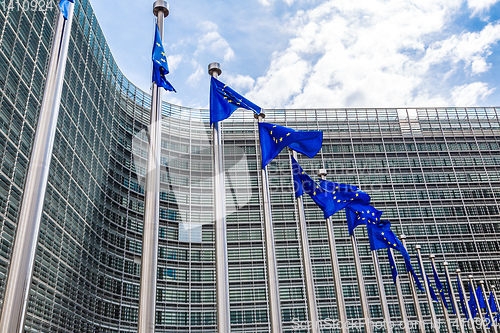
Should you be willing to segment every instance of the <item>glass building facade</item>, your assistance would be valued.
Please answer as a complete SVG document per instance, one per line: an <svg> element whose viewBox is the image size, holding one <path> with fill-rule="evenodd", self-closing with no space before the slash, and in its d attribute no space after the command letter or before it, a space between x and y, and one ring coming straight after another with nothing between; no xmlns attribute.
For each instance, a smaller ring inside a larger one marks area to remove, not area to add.
<svg viewBox="0 0 500 333"><path fill-rule="evenodd" d="M133 332L137 330L147 133L152 98L125 79L114 60L88 0L77 0L57 129L25 325L26 332ZM356 185L371 195L373 204L392 222L394 233L407 235L408 249L414 260L416 243L421 245L427 272L431 276L428 254L436 253L437 269L444 281L442 261L449 261L451 273L457 268L491 284L499 282L500 196L500 108L425 108L417 109L342 109L268 110L266 121L301 130L323 130L324 146L314 160L299 156L299 162L314 179L319 168L326 168L329 180ZM215 332L216 314L211 130L207 110L191 109L163 103L159 252L156 325L156 332ZM0 11L0 303L4 292L21 201L41 101L58 8L28 12L13 8ZM258 132L253 113L239 110L222 124L226 189L231 320L233 332L270 332L264 242ZM285 332L300 332L297 323L308 319L298 235L298 221L288 154L285 150L269 166L269 175L283 325ZM337 316L324 215L309 198L304 198L319 317L325 324ZM333 215L346 311L349 319L362 318L351 246L343 213ZM376 321L383 320L366 230L361 227L356 229L371 317ZM382 250L379 255L392 320L401 320L387 258ZM407 275L400 274L409 319L416 320ZM430 316L423 292L418 295L426 319ZM403 260L397 255L399 272L404 272ZM436 313L442 315L442 308L435 302ZM334 332L326 326L321 332Z"/></svg>

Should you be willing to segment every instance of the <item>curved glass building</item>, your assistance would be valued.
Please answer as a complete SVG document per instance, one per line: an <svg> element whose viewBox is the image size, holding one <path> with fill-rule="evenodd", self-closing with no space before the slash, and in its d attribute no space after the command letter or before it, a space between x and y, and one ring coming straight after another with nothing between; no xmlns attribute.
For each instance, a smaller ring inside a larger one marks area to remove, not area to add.
<svg viewBox="0 0 500 333"><path fill-rule="evenodd" d="M26 332L132 332L137 331L147 136L151 98L124 77L114 60L88 0L76 0L75 9L60 111L25 324ZM348 109L268 110L266 121L301 130L320 130L324 132L323 148L314 159L298 158L304 169L315 179L317 170L325 167L329 180L356 185L371 195L373 204L392 222L394 232L407 235L408 249L414 260L416 243L421 245L428 274L432 275L427 254L436 253L437 269L444 282L442 262L449 261L451 273L457 268L495 285L500 279L500 108L424 108L420 109ZM160 220L156 332L216 332L216 312L211 131L209 127L208 110L191 109L163 103ZM0 302L4 292L33 139L41 102L58 7L45 11L27 12L13 8L0 11ZM231 326L233 332L270 332L264 240L258 132L252 112L239 110L222 124L226 189ZM288 153L284 151L268 166L283 326L285 332L306 332L297 324L308 320L298 228L298 220ZM318 310L323 332L338 332L326 324L338 318L325 220L311 199L304 198ZM333 215L345 304L349 320L362 317L351 246L343 213ZM371 317L375 322L383 320L366 229L356 228ZM387 258L383 251L379 254L391 318L400 321L400 312ZM409 320L416 320L407 276L400 273ZM429 320L429 309L423 293L418 294L424 317ZM399 255L397 267L404 273L404 263ZM442 308L435 302L435 311L442 317Z"/></svg>

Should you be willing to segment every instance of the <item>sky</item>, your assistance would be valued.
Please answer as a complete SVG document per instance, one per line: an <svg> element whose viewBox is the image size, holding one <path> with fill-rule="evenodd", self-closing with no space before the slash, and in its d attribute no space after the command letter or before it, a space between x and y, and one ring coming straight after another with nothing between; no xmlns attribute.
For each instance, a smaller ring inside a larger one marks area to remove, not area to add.
<svg viewBox="0 0 500 333"><path fill-rule="evenodd" d="M198 0L170 0L169 4L170 14L164 21L164 44L170 70L167 77L178 93L163 92L163 100L181 106L197 108L208 108L210 78L207 70L210 62L219 62L223 71L219 79L264 109L297 108L373 108L467 106L500 106L500 0ZM152 64L151 57L155 20L152 10L153 1L136 0L104 1L91 0L94 11L117 63L126 77L141 89L150 93Z"/></svg>

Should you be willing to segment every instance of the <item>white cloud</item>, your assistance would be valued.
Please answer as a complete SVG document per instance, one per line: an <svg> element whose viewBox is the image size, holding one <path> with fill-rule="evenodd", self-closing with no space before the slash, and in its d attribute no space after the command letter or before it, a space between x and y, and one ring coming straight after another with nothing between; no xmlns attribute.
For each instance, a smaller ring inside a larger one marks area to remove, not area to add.
<svg viewBox="0 0 500 333"><path fill-rule="evenodd" d="M176 70L181 62L183 61L183 56L181 55L171 55L167 57L167 61L169 68L170 71L172 72Z"/></svg>
<svg viewBox="0 0 500 333"><path fill-rule="evenodd" d="M255 80L249 76L245 75L241 75L239 74L235 76L230 74L224 78L224 82L230 86L235 90L239 92L246 91L252 89L255 83Z"/></svg>
<svg viewBox="0 0 500 333"><path fill-rule="evenodd" d="M492 5L496 4L500 0L468 0L468 7L472 12L472 16L480 16L482 15L489 10Z"/></svg>
<svg viewBox="0 0 500 333"><path fill-rule="evenodd" d="M203 22L199 24L199 27L206 32L199 38L197 50L195 52L195 56L199 55L204 52L208 52L213 55L220 57L222 54L225 61L231 61L234 57L234 52L227 41L227 40L222 37L217 30L218 30L218 26L212 22Z"/></svg>
<svg viewBox="0 0 500 333"><path fill-rule="evenodd" d="M191 86L197 86L195 85L201 81L204 75L204 72L200 64L194 61L193 62L194 72L186 79L186 83Z"/></svg>
<svg viewBox="0 0 500 333"><path fill-rule="evenodd" d="M486 58L491 54L491 47L500 40L500 24L489 24L478 32L465 32L458 35L446 34L451 18L460 11L463 0L417 0L411 1L389 0L338 0L325 2L313 9L299 12L292 20L291 30L295 30L296 34L285 50L274 53L268 71L256 81L255 87L248 95L263 108L341 107L427 106L436 103L443 105L462 100L450 96L449 92L455 83L446 81L456 72L464 72L467 76L483 74L490 68ZM467 100L472 101L472 94L477 93L478 100L487 97L487 90L481 89L475 84L465 90L470 95Z"/></svg>
<svg viewBox="0 0 500 333"><path fill-rule="evenodd" d="M489 89L487 84L482 82L476 82L464 85L456 87L451 94L454 105L459 106L467 107L468 106L477 106L478 101L485 98L493 93L494 89Z"/></svg>

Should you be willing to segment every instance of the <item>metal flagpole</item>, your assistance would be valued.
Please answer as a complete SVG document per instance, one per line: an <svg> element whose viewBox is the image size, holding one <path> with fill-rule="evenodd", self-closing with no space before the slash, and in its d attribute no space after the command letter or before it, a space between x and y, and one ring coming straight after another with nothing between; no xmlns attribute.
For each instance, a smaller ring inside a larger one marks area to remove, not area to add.
<svg viewBox="0 0 500 333"><path fill-rule="evenodd" d="M360 296L360 302L364 320L365 332L367 333L372 332L372 329L370 315L366 293L365 285L364 283L362 271L357 243L354 231L351 236L351 242L352 246L356 272L359 292Z"/></svg>
<svg viewBox="0 0 500 333"><path fill-rule="evenodd" d="M150 124L149 131L149 140L144 207L144 217L142 251L140 290L138 321L138 333L153 333L155 329L157 270L159 226L160 171L161 139L161 115L162 89L153 81ZM153 5L153 13L157 17L157 21L160 37L163 41L163 19L169 15L169 8L167 3L162 0L157 0Z"/></svg>
<svg viewBox="0 0 500 333"><path fill-rule="evenodd" d="M3 306L0 321L0 332L7 332L11 333L24 331L24 324L31 283L46 190L61 99L74 9L74 3L69 3L67 21L63 16L62 11L59 15L53 41L47 74L43 98L34 139L17 226L3 302Z"/></svg>
<svg viewBox="0 0 500 333"><path fill-rule="evenodd" d="M451 301L452 302L455 309L456 315L458 322L460 333L465 333L465 329L461 321L460 311L458 305L456 297L453 290L451 280L448 269L448 262L444 261L443 264L445 271L446 275L447 285L450 289L450 293L452 298Z"/></svg>
<svg viewBox="0 0 500 333"><path fill-rule="evenodd" d="M389 310L385 290L381 273L380 268L377 251L375 250L372 251L372 256L374 264L374 269L376 274L376 278L381 302L382 310L386 332L389 333L391 332L391 323Z"/></svg>
<svg viewBox="0 0 500 333"><path fill-rule="evenodd" d="M446 306L442 297L440 297L444 316L445 318L445 322L447 329L449 333L453 333L447 307ZM436 271L437 272L435 261L435 255L431 253L430 257L433 267ZM439 293L443 292L441 291L443 290L438 290Z"/></svg>
<svg viewBox="0 0 500 333"><path fill-rule="evenodd" d="M399 275L397 275L396 278L396 288L401 315L401 318L403 322L404 326L404 332L407 333L411 333L411 331L409 325L408 317L406 311L403 294L402 292L401 283ZM392 251L393 252L391 248L389 248L389 252L390 250L393 255ZM411 279L410 278L410 283L412 283Z"/></svg>
<svg viewBox="0 0 500 333"><path fill-rule="evenodd" d="M472 297L474 297L476 303L476 307L480 318L482 330L485 333L487 332L487 328L485 324L484 319L479 302L478 298L475 291L476 289L474 283L473 276L471 275L468 276L469 280L469 284L470 283L473 295L469 295Z"/></svg>
<svg viewBox="0 0 500 333"><path fill-rule="evenodd" d="M214 186L214 207L215 229L215 245L216 267L216 282L217 304L217 333L230 333L229 283L228 272L227 237L226 211L225 194L225 187L223 161L223 152L220 123L216 121L213 125L213 136ZM216 79L222 72L220 68L220 64L214 62L209 65L209 74Z"/></svg>
<svg viewBox="0 0 500 333"><path fill-rule="evenodd" d="M431 324L432 328L435 333L439 333L440 330L439 323L437 320L432 298L431 299L430 289L424 268L422 259L421 254L421 248L420 244L415 246L419 260L420 271L422 272L422 278L424 281L424 287L429 307L431 318L432 323Z"/></svg>
<svg viewBox="0 0 500 333"><path fill-rule="evenodd" d="M472 316L470 308L468 303L466 300L465 295L465 291L464 287L460 273L461 273L461 270L457 268L455 272L456 272L459 282L462 293L464 296L465 307L466 309L468 319L469 317L469 322L471 326L471 329L473 333L476 333L476 331L474 319Z"/></svg>
<svg viewBox="0 0 500 333"><path fill-rule="evenodd" d="M310 255L306 221L302 196L296 198L299 220L299 225L301 248L305 283L307 300L310 320L311 322L311 333L319 333L318 316L315 293L314 290L314 282L312 268L312 263ZM291 149L293 158L297 161L297 153Z"/></svg>
<svg viewBox="0 0 500 333"><path fill-rule="evenodd" d="M340 324L341 325L340 330L341 333L348 333L347 317L341 282L341 279L339 266L339 262L336 250L336 244L333 225L332 217L331 216L326 219L327 229L329 244L330 256L332 264L332 268L334 281L334 287L337 307ZM325 180L327 175L326 169L321 169L318 171L318 175L321 179Z"/></svg>
<svg viewBox="0 0 500 333"><path fill-rule="evenodd" d="M498 331L496 325L493 324L494 319L492 311L490 306L488 297L485 297L486 292L484 289L484 286L485 284L483 280L480 280L481 292L483 295L484 300L485 298L486 307L487 305L487 310L490 316L491 325L493 328L494 333L498 333ZM483 292L484 291L484 294Z"/></svg>
<svg viewBox="0 0 500 333"><path fill-rule="evenodd" d="M498 301L496 294L496 287L497 286L493 285L491 287L494 299L495 305L496 303L497 311L497 316L500 312L500 309ZM498 324L494 319L492 324L498 326Z"/></svg>
<svg viewBox="0 0 500 333"><path fill-rule="evenodd" d="M271 211L271 206L269 190L267 166L261 170L262 184L263 207L264 215L265 244L266 254L266 260L268 284L269 303L270 319L271 333L282 333L282 327L280 301L278 284L277 265L274 238L273 225ZM259 123L264 121L265 114L263 109L260 114L255 116Z"/></svg>
<svg viewBox="0 0 500 333"><path fill-rule="evenodd" d="M410 283L410 288L411 288L415 311L418 322L419 331L422 333L426 333L425 331L425 327L418 297L416 286L415 287L416 282L411 272L407 272ZM400 238L404 247L406 248L406 237L403 233L400 237Z"/></svg>

